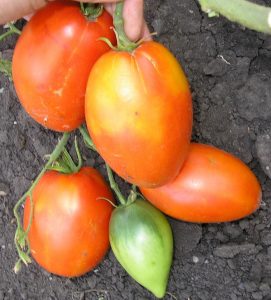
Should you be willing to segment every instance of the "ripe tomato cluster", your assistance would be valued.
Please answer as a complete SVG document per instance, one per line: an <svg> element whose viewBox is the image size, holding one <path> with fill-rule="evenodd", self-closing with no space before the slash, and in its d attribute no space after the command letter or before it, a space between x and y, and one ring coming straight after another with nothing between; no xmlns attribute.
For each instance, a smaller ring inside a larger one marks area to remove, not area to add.
<svg viewBox="0 0 271 300"><path fill-rule="evenodd" d="M212 146L191 143L192 121L192 99L187 79L179 63L163 45L153 41L130 42L121 30L116 27L117 40L112 29L112 18L107 12L94 9L95 15L84 16L79 5L72 2L59 0L50 3L36 14L25 27L15 49L12 68L15 88L22 105L31 117L44 126L55 131L71 131L86 121L88 131L97 151L105 159L110 184L121 204L113 210L114 202L110 189L99 173L89 166L73 172L47 171L34 188L31 197L27 198L24 213L24 228L27 232L31 254L40 265L50 272L64 276L79 276L91 270L102 260L108 249L110 243L115 256L127 272L137 281L160 298L165 295L173 253L173 240L171 228L162 212L177 219L192 222L225 222L242 218L254 212L259 206L261 198L261 188L255 176L245 164L233 156ZM110 167L123 179L139 187L146 200L133 188L127 200L121 193L115 182ZM121 18L122 2L117 5L118 13L113 18Z"/></svg>

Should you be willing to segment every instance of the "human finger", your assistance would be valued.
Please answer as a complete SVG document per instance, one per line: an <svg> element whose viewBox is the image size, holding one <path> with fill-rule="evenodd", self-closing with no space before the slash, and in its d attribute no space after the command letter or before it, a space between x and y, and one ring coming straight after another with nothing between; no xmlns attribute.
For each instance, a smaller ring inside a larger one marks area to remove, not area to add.
<svg viewBox="0 0 271 300"><path fill-rule="evenodd" d="M133 40L131 41L136 41L142 38L149 40L151 39L149 30L147 25L144 19L143 11L144 7L143 4L143 0L125 0L124 4L123 15L124 17L125 31L129 39ZM115 11L116 4L112 3L106 3L105 6L106 10L112 15L114 14L114 9Z"/></svg>
<svg viewBox="0 0 271 300"><path fill-rule="evenodd" d="M124 23L124 28L127 35L132 41L136 41L142 37L142 32L144 25L145 21L144 20L143 10L144 10L143 4L143 0L125 0L124 5L123 11Z"/></svg>

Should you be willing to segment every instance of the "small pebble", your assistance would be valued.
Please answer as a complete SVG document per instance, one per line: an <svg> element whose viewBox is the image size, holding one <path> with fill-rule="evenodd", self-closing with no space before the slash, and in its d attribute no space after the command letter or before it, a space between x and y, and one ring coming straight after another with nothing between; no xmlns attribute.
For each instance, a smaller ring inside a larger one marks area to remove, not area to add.
<svg viewBox="0 0 271 300"><path fill-rule="evenodd" d="M193 256L193 258L192 259L195 264L199 262L199 258L197 256Z"/></svg>

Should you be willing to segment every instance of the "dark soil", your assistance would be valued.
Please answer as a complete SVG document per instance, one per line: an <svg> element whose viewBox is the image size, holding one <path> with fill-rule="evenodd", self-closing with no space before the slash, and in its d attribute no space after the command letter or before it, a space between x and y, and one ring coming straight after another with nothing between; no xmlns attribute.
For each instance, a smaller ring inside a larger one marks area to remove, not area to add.
<svg viewBox="0 0 271 300"><path fill-rule="evenodd" d="M151 29L158 33L157 40L168 46L182 64L189 78L193 92L194 110L194 141L209 143L235 154L253 169L262 184L263 200L261 207L255 214L243 220L231 223L207 225L192 224L171 220L175 236L175 248L174 261L170 277L166 299L203 300L271 299L271 181L267 176L271 177L271 37L247 30L222 18L210 19L200 11L198 4L195 0L147 0L146 5L146 16ZM38 173L44 163L44 155L50 153L57 142L59 135L44 129L29 118L20 106L13 87L6 77L0 75L0 99L1 103L0 124L0 268L0 299L42 299L46 300L61 299L155 299L151 294L131 279L120 266L110 251L104 261L92 272L83 277L75 279L65 279L46 273L34 263L15 276L13 269L17 256L13 242L15 224L12 210L15 203ZM11 57L17 37L11 37L0 44L0 49L4 57ZM104 167L101 159L89 152L85 152L86 163L95 166L104 173ZM271 0L264 2L270 6Z"/></svg>

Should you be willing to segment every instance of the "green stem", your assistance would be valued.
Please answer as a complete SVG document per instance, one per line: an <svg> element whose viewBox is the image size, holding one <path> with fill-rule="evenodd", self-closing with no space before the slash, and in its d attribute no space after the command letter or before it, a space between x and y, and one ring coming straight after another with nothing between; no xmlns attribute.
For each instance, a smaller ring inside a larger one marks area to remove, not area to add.
<svg viewBox="0 0 271 300"><path fill-rule="evenodd" d="M97 152L96 148L93 142L84 126L80 126L79 129L80 132L83 137L84 141L87 146L88 147L92 150L96 152Z"/></svg>
<svg viewBox="0 0 271 300"><path fill-rule="evenodd" d="M124 27L123 11L124 1L121 1L116 4L116 8L114 14L114 25L118 43L118 49L122 51L128 51L130 52L134 50L138 45L135 43L130 41L125 32Z"/></svg>
<svg viewBox="0 0 271 300"><path fill-rule="evenodd" d="M22 32L12 23L8 23L9 28L12 30L13 30L13 32L19 35L21 35Z"/></svg>
<svg viewBox="0 0 271 300"><path fill-rule="evenodd" d="M30 230L32 223L33 218L33 214L34 206L32 193L31 192L29 196L30 200L30 216L27 228L25 232L25 233L26 238Z"/></svg>
<svg viewBox="0 0 271 300"><path fill-rule="evenodd" d="M199 0L202 10L206 12L211 16L215 14L220 14L224 16L231 21L236 22L250 29L269 34L271 34L271 9L245 0Z"/></svg>
<svg viewBox="0 0 271 300"><path fill-rule="evenodd" d="M17 225L17 229L15 235L14 242L20 258L19 261L22 260L26 265L30 260L29 255L30 251L28 242L27 235L30 229L33 217L33 201L31 201L32 196L32 192L35 187L39 181L46 171L55 160L59 157L66 145L69 139L70 133L64 133L63 137L59 142L55 149L50 156L48 161L29 189L19 200L16 204L13 210L16 219ZM30 197L31 205L31 209L29 222L26 231L24 231L21 222L19 213L19 209L24 202L26 201L27 197ZM26 242L28 247L26 253L24 250ZM18 262L15 264L18 266Z"/></svg>
<svg viewBox="0 0 271 300"><path fill-rule="evenodd" d="M62 160L60 164L59 162L55 162L47 169L50 170L54 171L65 174L69 174L72 173L72 170L66 165L65 164Z"/></svg>
<svg viewBox="0 0 271 300"><path fill-rule="evenodd" d="M125 198L122 194L114 178L112 171L109 166L105 163L107 171L109 181L112 189L115 193L116 194L119 201L122 205L126 205L127 203L126 199ZM79 129L87 146L93 150L93 151L97 152L97 151L93 142L84 126L80 126Z"/></svg>
<svg viewBox="0 0 271 300"><path fill-rule="evenodd" d="M103 12L103 6L102 4L92 3L84 3L80 2L80 6L81 10L84 15L89 20L96 20Z"/></svg>
<svg viewBox="0 0 271 300"><path fill-rule="evenodd" d="M84 4L83 2L80 2L80 8L82 13L84 14L85 13L84 9L85 11Z"/></svg>
<svg viewBox="0 0 271 300"><path fill-rule="evenodd" d="M57 171L61 173L67 174L76 173L82 168L82 163L83 165L82 157L79 148L76 136L75 138L75 148L78 160L78 164L76 165L73 160L71 156L64 146L64 148L62 153L60 157L56 160L53 163L50 167L48 167L49 170L53 170Z"/></svg>
<svg viewBox="0 0 271 300"><path fill-rule="evenodd" d="M4 40L4 39L10 35L12 35L14 32L11 30L8 31L4 33L0 36L0 41Z"/></svg>
<svg viewBox="0 0 271 300"><path fill-rule="evenodd" d="M105 164L106 166L108 177L110 184L110 186L117 196L118 199L121 204L125 206L127 201L126 200L124 196L122 194L114 178L112 171L108 165L106 164Z"/></svg>
<svg viewBox="0 0 271 300"><path fill-rule="evenodd" d="M63 151L62 156L62 158L60 162L60 166L61 165L63 161L64 165L65 166L66 166L69 171L68 170L68 174L72 173L76 173L78 171L77 167L69 153L66 149L66 147Z"/></svg>
<svg viewBox="0 0 271 300"><path fill-rule="evenodd" d="M21 33L22 32L11 23L8 23L8 26L9 30L5 32L1 35L0 36L0 41L1 41L10 35L15 34L16 34L20 35Z"/></svg>
<svg viewBox="0 0 271 300"><path fill-rule="evenodd" d="M75 170L75 173L79 171L82 167L83 164L81 152L80 152L76 136L75 139L75 148L78 160L78 163Z"/></svg>

